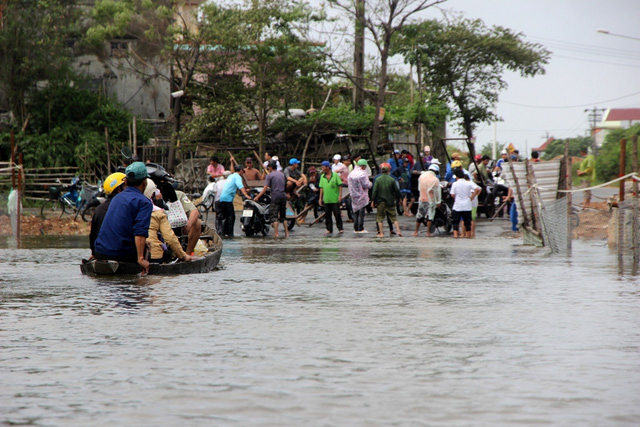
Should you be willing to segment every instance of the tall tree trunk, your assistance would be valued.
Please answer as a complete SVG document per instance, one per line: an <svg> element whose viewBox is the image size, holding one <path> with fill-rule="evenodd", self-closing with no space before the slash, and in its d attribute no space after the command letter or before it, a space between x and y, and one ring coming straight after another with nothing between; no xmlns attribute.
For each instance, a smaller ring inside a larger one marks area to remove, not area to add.
<svg viewBox="0 0 640 427"><path fill-rule="evenodd" d="M381 66L378 91L375 104L376 108L376 111L372 127L371 142L372 148L375 150L379 144L380 140L380 114L385 102L385 98L387 82L388 52L389 52L390 36L386 38L385 37L384 46L381 52Z"/></svg>
<svg viewBox="0 0 640 427"><path fill-rule="evenodd" d="M365 51L364 38L365 28L363 24L365 9L365 0L356 0L355 38L354 49L354 78L353 101L353 107L355 111L361 111L364 106L364 57Z"/></svg>

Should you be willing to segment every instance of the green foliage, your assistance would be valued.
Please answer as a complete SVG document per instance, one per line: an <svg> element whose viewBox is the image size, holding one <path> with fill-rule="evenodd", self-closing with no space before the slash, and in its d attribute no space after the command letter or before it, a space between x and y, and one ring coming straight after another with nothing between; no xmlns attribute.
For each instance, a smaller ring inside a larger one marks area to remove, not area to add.
<svg viewBox="0 0 640 427"><path fill-rule="evenodd" d="M78 14L79 10L75 7L75 0L11 0L2 4L2 25L0 25L0 87L6 94L10 109L21 124L25 121L29 112L26 107L26 100L39 81L63 81L69 77L70 73L69 63L71 52L66 46L66 39L76 36L80 33Z"/></svg>
<svg viewBox="0 0 640 427"><path fill-rule="evenodd" d="M493 155L493 143L486 143L482 148L478 154L482 155L486 155L490 157L494 156ZM507 148L508 144L506 143L496 143L496 156L498 156L499 157L501 152Z"/></svg>
<svg viewBox="0 0 640 427"><path fill-rule="evenodd" d="M402 54L408 63L421 64L424 85L427 90L446 100L452 107L453 118L458 120L458 124L467 137L472 137L475 129L479 123L494 121L498 119L493 112L493 107L496 103L500 92L506 88L507 84L502 77L506 71L519 72L521 76L526 77L544 73L543 65L548 62L549 52L540 45L523 41L523 36L500 26L489 28L480 20L472 20L459 18L448 22L442 22L431 20L405 26L396 37L395 42L394 53Z"/></svg>
<svg viewBox="0 0 640 427"><path fill-rule="evenodd" d="M592 146L593 138L591 137L582 137L578 136L573 138L555 140L550 143L545 150L542 157L543 160L550 160L564 155L566 141L569 141L569 156L579 156L581 151L587 149Z"/></svg>
<svg viewBox="0 0 640 427"><path fill-rule="evenodd" d="M133 116L114 101L102 98L97 94L86 90L68 86L54 86L36 93L30 101L29 108L32 113L32 118L25 132L16 134L17 145L23 153L25 167L42 167L79 166L85 173L94 168L101 170L107 162L104 132L106 126L109 130L111 151L114 157L129 138L129 126ZM138 141L146 141L150 136L150 131L144 123L138 123ZM9 153L9 134L4 134L0 140L0 152Z"/></svg>
<svg viewBox="0 0 640 427"><path fill-rule="evenodd" d="M620 141L626 138L626 155L625 174L632 172L632 139L634 135L640 135L640 124L636 124L630 128L625 130L620 129L612 131L607 135L604 142L595 155L596 163L596 173L600 181L606 182L618 177L620 166Z"/></svg>

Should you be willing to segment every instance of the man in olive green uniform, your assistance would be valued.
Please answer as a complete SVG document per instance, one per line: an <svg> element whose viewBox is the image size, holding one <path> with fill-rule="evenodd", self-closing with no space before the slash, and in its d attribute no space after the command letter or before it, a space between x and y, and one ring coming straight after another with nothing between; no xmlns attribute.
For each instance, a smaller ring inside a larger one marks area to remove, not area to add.
<svg viewBox="0 0 640 427"><path fill-rule="evenodd" d="M581 151L581 155L585 156L584 160L581 162L580 167L577 173L581 178L581 188L589 188L596 179L595 157L591 153L591 149L586 150L582 149ZM583 200L583 209L585 209L589 206L591 199L591 190L585 190Z"/></svg>
<svg viewBox="0 0 640 427"><path fill-rule="evenodd" d="M389 175L391 167L387 162L381 165L381 174L375 179L372 196L372 205L377 208L377 214L376 219L378 230L377 237L384 237L383 228L383 221L386 215L395 225L397 235L402 236L396 214L396 205L401 196L398 184L394 178Z"/></svg>

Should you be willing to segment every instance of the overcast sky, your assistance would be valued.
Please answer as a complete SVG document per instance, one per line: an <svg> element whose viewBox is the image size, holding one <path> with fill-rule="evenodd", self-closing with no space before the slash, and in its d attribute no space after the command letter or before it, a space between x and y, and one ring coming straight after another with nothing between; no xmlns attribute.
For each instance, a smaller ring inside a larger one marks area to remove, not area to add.
<svg viewBox="0 0 640 427"><path fill-rule="evenodd" d="M546 74L532 78L523 78L511 73L506 79L510 87L501 94L497 112L505 121L497 123L497 142L502 143L513 143L523 154L544 143L548 135L557 138L566 138L586 134L590 125L587 109L598 108L640 108L640 0L449 0L437 7L424 11L421 18L441 18L443 10L462 12L466 18L483 20L487 26L500 25L524 34L526 40L542 44L553 53L546 69ZM478 149L493 141L494 124L481 124L476 131ZM608 29L612 33L634 37L638 40L597 33L598 28ZM454 125L450 124L447 129L450 137L459 136ZM392 63L402 64L401 58L393 58ZM369 45L367 54L375 54Z"/></svg>
<svg viewBox="0 0 640 427"><path fill-rule="evenodd" d="M540 145L546 140L547 133L556 138L562 138L585 135L590 125L586 109L599 108L640 108L640 0L450 0L443 4L443 8L464 12L467 18L480 18L488 25L501 25L523 33L528 40L542 44L553 53L545 75L525 79L515 75L508 75L509 88L501 95L497 110L504 121L497 124L497 142L511 142L523 152ZM493 125L480 125L477 131L477 143L480 147L493 141ZM597 33L599 27L617 34L634 37L639 40ZM449 132L455 131L450 125Z"/></svg>

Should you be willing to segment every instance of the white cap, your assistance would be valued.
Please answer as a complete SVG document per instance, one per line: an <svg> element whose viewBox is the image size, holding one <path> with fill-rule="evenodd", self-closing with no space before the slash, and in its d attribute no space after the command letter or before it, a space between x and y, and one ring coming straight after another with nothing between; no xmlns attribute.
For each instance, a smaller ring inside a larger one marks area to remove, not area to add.
<svg viewBox="0 0 640 427"><path fill-rule="evenodd" d="M424 151L426 152L430 152L430 145L429 147L428 145L424 147Z"/></svg>
<svg viewBox="0 0 640 427"><path fill-rule="evenodd" d="M341 156L340 154L336 154L333 156L333 160L341 160Z"/></svg>
<svg viewBox="0 0 640 427"><path fill-rule="evenodd" d="M430 163L432 164L441 165L441 163L438 159L434 158Z"/></svg>
<svg viewBox="0 0 640 427"><path fill-rule="evenodd" d="M144 192L144 196L147 198L151 198L155 193L157 189L157 187L155 183L151 179L147 178L147 186Z"/></svg>
<svg viewBox="0 0 640 427"><path fill-rule="evenodd" d="M272 156L272 160L273 160L277 162L279 159L277 156Z"/></svg>

